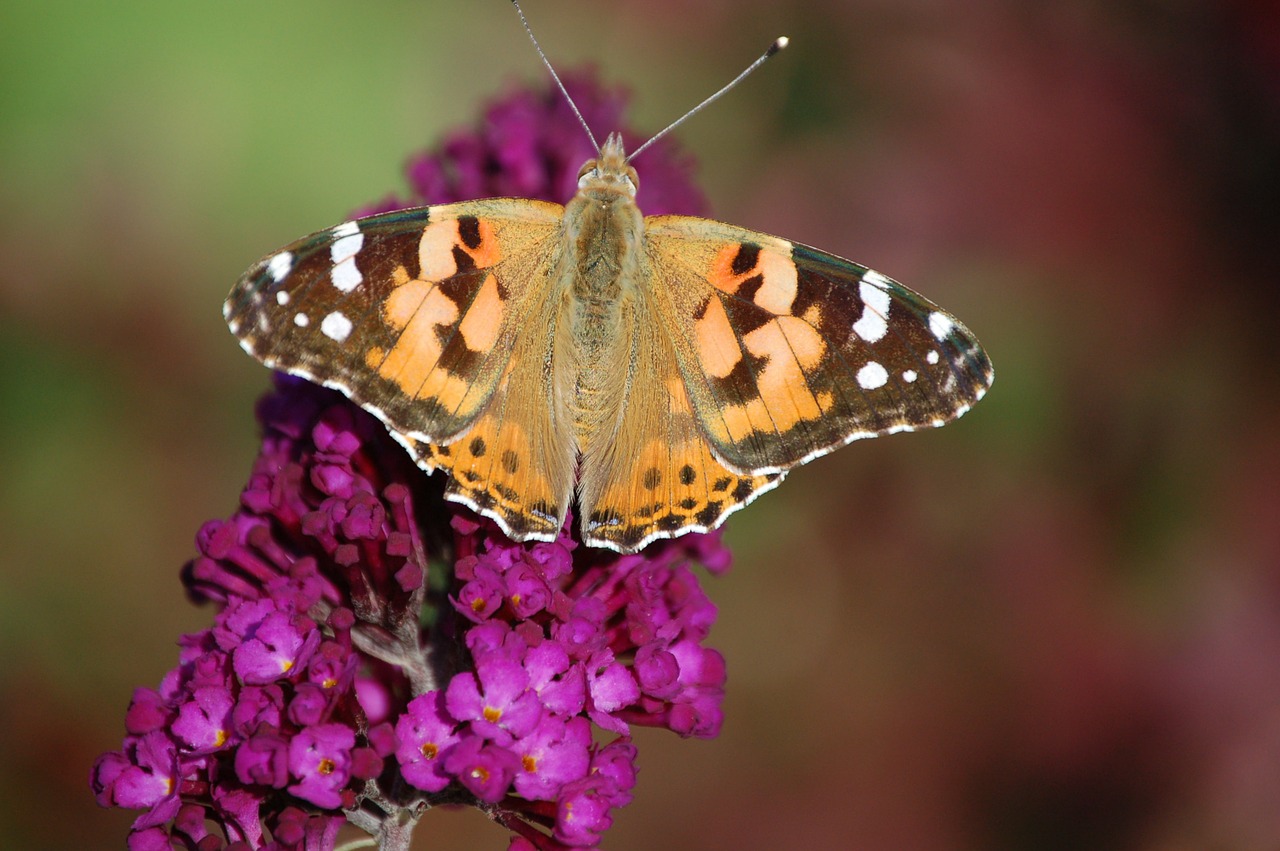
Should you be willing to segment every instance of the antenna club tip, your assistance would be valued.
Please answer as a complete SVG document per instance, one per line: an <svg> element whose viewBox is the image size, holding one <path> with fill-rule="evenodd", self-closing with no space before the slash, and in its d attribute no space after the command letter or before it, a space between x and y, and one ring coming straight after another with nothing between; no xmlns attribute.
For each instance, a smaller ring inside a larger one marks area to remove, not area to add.
<svg viewBox="0 0 1280 851"><path fill-rule="evenodd" d="M782 36L777 38L767 51L768 55L772 55L786 48L789 43L789 38L786 36Z"/></svg>

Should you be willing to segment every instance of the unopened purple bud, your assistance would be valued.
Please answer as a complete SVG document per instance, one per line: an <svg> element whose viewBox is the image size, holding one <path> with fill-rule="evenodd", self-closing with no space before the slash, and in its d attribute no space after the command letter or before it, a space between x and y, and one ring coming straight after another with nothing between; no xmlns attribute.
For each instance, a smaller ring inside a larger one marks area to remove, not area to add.
<svg viewBox="0 0 1280 851"><path fill-rule="evenodd" d="M683 737L714 738L719 734L723 720L723 711L721 707L722 694L700 694L685 702L680 702L672 705L668 718L668 726L675 732Z"/></svg>
<svg viewBox="0 0 1280 851"><path fill-rule="evenodd" d="M126 714L126 731L131 735L139 735L163 728L172 716L172 708L159 693L152 689L140 687L136 689Z"/></svg>
<svg viewBox="0 0 1280 851"><path fill-rule="evenodd" d="M171 851L172 847L167 832L157 827L151 827L141 830L136 830L130 833L127 843L128 851Z"/></svg>
<svg viewBox="0 0 1280 851"><path fill-rule="evenodd" d="M284 692L278 684L263 686L245 686L240 689L235 707L232 712L232 727L239 736L246 736L262 725L274 728L279 727L283 715L284 703Z"/></svg>
<svg viewBox="0 0 1280 851"><path fill-rule="evenodd" d="M680 692L679 678L680 666L675 656L664 648L655 644L647 644L637 651L633 669L641 689L645 694L662 699L670 699Z"/></svg>
<svg viewBox="0 0 1280 851"><path fill-rule="evenodd" d="M352 497L348 504L348 512L341 524L342 532L349 540L374 539L382 533L387 514L381 502L370 493L358 493Z"/></svg>
<svg viewBox="0 0 1280 851"><path fill-rule="evenodd" d="M573 567L571 554L567 547L558 542L543 543L539 542L530 548L525 557L528 563L535 565L539 575L546 583L552 583L571 572Z"/></svg>
<svg viewBox="0 0 1280 851"><path fill-rule="evenodd" d="M610 812L611 804L601 788L612 782L600 777L587 777L566 785L559 796L554 831L555 838L568 845L593 847L599 844L604 832L613 824Z"/></svg>
<svg viewBox="0 0 1280 851"><path fill-rule="evenodd" d="M726 680L726 666L722 654L711 648L706 648L693 641L683 641L669 647L669 651L679 662L679 681L684 686L699 686L717 688L722 688Z"/></svg>
<svg viewBox="0 0 1280 851"><path fill-rule="evenodd" d="M264 785L274 788L283 788L288 782L289 743L279 734L270 730L263 730L253 735L236 749L234 765L237 778L243 783Z"/></svg>
<svg viewBox="0 0 1280 851"><path fill-rule="evenodd" d="M626 806L632 799L630 791L635 785L637 770L636 766L637 752L635 745L626 739L617 739L599 750L591 759L591 771L593 775L607 778L611 783L607 795L612 807Z"/></svg>
<svg viewBox="0 0 1280 851"><path fill-rule="evenodd" d="M590 718L605 729L625 735L630 731L626 723L611 714L635 702L640 697L640 691L630 671L623 665L615 661L611 652L606 650L595 653L587 665L587 680Z"/></svg>
<svg viewBox="0 0 1280 851"><path fill-rule="evenodd" d="M370 780L377 777L382 773L384 766L384 760L371 748L357 748L352 751L351 773L354 778L362 780Z"/></svg>
<svg viewBox="0 0 1280 851"><path fill-rule="evenodd" d="M326 718L330 707L330 693L320 686L313 683L301 683L296 688L294 697L289 703L287 714L289 721L301 728L319 723Z"/></svg>

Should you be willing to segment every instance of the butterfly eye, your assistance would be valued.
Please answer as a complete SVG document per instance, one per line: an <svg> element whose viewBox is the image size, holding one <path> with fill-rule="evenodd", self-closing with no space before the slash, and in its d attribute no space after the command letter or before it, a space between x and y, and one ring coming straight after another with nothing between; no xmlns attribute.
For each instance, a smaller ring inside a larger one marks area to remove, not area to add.
<svg viewBox="0 0 1280 851"><path fill-rule="evenodd" d="M638 190L639 182L637 171L632 167L628 166L624 178L631 188L631 194L634 196Z"/></svg>
<svg viewBox="0 0 1280 851"><path fill-rule="evenodd" d="M588 181L599 177L599 173L597 160L592 159L587 161L582 167L579 172L578 179L578 187L583 189Z"/></svg>

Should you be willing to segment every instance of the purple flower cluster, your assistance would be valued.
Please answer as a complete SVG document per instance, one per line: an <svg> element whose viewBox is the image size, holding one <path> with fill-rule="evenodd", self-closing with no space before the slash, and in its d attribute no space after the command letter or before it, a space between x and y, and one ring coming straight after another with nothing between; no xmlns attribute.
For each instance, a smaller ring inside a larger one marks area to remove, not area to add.
<svg viewBox="0 0 1280 851"><path fill-rule="evenodd" d="M332 849L340 826L348 821L375 836L383 849L406 849L413 826L433 805L472 804L512 832L513 849L594 847L611 823L613 809L629 802L637 773L630 725L663 726L683 736L714 737L720 729L725 668L719 652L702 646L716 615L688 565L697 560L714 572L727 569L729 557L716 534L688 536L627 557L580 546L572 537L572 520L555 543L515 544L492 523L442 499L443 481L420 471L375 419L334 392L282 375L258 408L264 442L235 515L203 526L182 577L192 599L219 607L212 628L181 639L179 664L156 689L138 689L128 710L123 748L98 758L91 781L101 805L143 809L129 838L130 849ZM421 202L506 193L563 199L590 150L560 97L520 92L490 107L483 133L452 136L442 155L415 159L408 171ZM701 201L661 143L647 154L646 193L652 188L666 211L697 212ZM588 120L615 125L624 100L583 78L568 81Z"/></svg>

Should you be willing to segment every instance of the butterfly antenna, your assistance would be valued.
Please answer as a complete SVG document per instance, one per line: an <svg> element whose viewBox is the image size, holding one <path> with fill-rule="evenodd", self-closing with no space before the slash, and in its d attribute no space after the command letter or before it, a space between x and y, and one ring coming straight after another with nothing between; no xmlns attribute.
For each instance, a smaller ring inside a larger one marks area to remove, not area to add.
<svg viewBox="0 0 1280 851"><path fill-rule="evenodd" d="M510 0L536 50L582 126L595 150L599 153L600 147L592 131L538 42L517 0Z"/></svg>
<svg viewBox="0 0 1280 851"><path fill-rule="evenodd" d="M640 153L680 125L728 92L766 61L788 45L789 40L785 35L775 40L766 51L730 82L645 142L627 157L628 163L634 160Z"/></svg>

